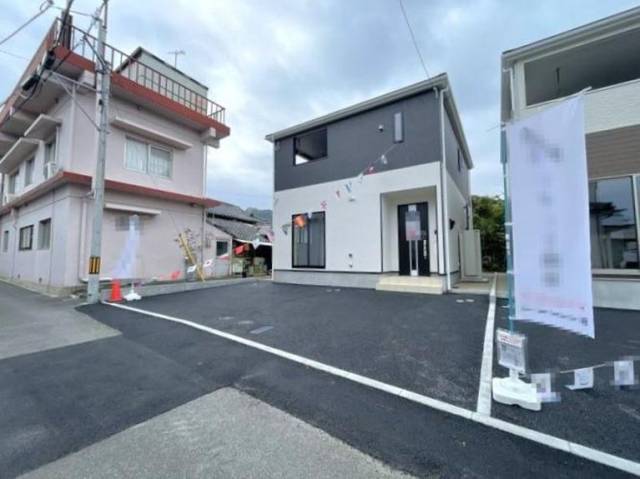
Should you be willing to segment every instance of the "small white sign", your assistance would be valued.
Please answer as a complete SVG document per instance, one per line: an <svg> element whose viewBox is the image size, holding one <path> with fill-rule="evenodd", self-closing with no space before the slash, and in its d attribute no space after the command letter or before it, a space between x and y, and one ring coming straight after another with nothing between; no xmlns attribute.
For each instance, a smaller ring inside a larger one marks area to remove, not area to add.
<svg viewBox="0 0 640 479"><path fill-rule="evenodd" d="M498 363L502 366L516 371L522 373L526 373L526 336L522 334L501 329L496 329L496 338L498 354Z"/></svg>
<svg viewBox="0 0 640 479"><path fill-rule="evenodd" d="M205 267L205 268L213 266L213 259L208 259L203 263L203 267Z"/></svg>
<svg viewBox="0 0 640 479"><path fill-rule="evenodd" d="M635 384L634 371L634 364L632 360L620 360L618 361L614 361L614 384L618 386L631 386Z"/></svg>
<svg viewBox="0 0 640 479"><path fill-rule="evenodd" d="M559 395L552 391L552 378L550 373L539 373L537 374L531 374L531 384L535 384L537 389L538 397L541 402L557 402L559 399Z"/></svg>
<svg viewBox="0 0 640 479"><path fill-rule="evenodd" d="M196 266L194 265L192 265L187 268L187 273L194 273L192 272L196 271Z"/></svg>
<svg viewBox="0 0 640 479"><path fill-rule="evenodd" d="M566 385L567 388L571 390L588 389L593 388L594 382L594 372L593 368L590 367L578 369L574 371L574 383L570 385Z"/></svg>

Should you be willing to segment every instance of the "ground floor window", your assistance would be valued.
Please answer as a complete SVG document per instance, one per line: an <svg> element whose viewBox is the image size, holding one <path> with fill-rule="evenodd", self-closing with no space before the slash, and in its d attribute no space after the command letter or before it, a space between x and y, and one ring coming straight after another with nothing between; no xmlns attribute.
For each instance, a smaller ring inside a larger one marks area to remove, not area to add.
<svg viewBox="0 0 640 479"><path fill-rule="evenodd" d="M640 262L638 240L637 186L634 187L634 178L630 176L617 178L603 179L590 182L589 189L592 268L597 269L640 269ZM640 182L636 177L636 186Z"/></svg>
<svg viewBox="0 0 640 479"><path fill-rule="evenodd" d="M293 267L325 268L325 212L315 212L311 214L302 214L294 215L292 219L292 261Z"/></svg>
<svg viewBox="0 0 640 479"><path fill-rule="evenodd" d="M21 228L19 231L19 250L31 250L33 245L33 225L32 225Z"/></svg>
<svg viewBox="0 0 640 479"><path fill-rule="evenodd" d="M218 257L226 255L229 253L229 242L227 241L216 241L216 256Z"/></svg>
<svg viewBox="0 0 640 479"><path fill-rule="evenodd" d="M46 219L39 222L38 231L38 249L45 250L50 248L51 232L51 219Z"/></svg>

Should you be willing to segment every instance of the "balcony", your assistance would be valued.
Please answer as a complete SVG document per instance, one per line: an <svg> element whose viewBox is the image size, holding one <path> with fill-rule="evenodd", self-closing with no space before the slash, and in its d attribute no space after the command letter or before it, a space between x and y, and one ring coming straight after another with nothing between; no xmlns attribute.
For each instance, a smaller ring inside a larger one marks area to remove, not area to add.
<svg viewBox="0 0 640 479"><path fill-rule="evenodd" d="M105 46L105 57L111 68L111 91L113 96L123 99L201 132L215 142L229 135L230 130L225 124L225 108L207 98L207 89L178 70L140 49L129 55L110 45ZM45 71L41 76L52 81L41 81L35 94L27 101L21 98L21 84L38 70L48 51L55 57L49 70L90 86L94 87L97 44L97 38L70 24L62 25L61 19L56 19L0 114L0 133L19 138L39 115L48 111L59 97L65 94L65 88ZM141 51L155 59L153 65L143 56L135 55ZM1 146L6 151L11 144Z"/></svg>

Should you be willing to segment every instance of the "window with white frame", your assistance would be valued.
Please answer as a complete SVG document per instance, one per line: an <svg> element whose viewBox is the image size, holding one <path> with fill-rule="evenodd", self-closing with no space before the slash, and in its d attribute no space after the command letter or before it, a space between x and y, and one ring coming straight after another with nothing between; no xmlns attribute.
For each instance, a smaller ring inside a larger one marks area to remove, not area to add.
<svg viewBox="0 0 640 479"><path fill-rule="evenodd" d="M226 255L229 253L229 242L227 241L222 241L218 240L217 242L216 240L216 256L219 257Z"/></svg>
<svg viewBox="0 0 640 479"><path fill-rule="evenodd" d="M159 177L171 178L172 174L172 151L158 145L154 145L129 137L126 138L125 168Z"/></svg>
<svg viewBox="0 0 640 479"><path fill-rule="evenodd" d="M40 221L38 227L38 250L45 250L50 248L51 236L51 219L49 218Z"/></svg>
<svg viewBox="0 0 640 479"><path fill-rule="evenodd" d="M2 250L4 253L8 252L9 246L9 234L10 234L8 230L5 230L3 233L2 244Z"/></svg>
<svg viewBox="0 0 640 479"><path fill-rule="evenodd" d="M32 184L33 182L33 172L35 160L35 158L30 158L32 159L27 160L25 164L25 171L24 186L26 187Z"/></svg>
<svg viewBox="0 0 640 479"><path fill-rule="evenodd" d="M634 178L630 176L589 181L590 223L591 238L592 268L617 270L630 269L640 269L640 254L638 246L638 230L637 191L638 181L636 177L636 187L634 187Z"/></svg>
<svg viewBox="0 0 640 479"><path fill-rule="evenodd" d="M33 246L33 230L34 228L32 224L28 226L19 229L19 250L22 251L27 250L31 250Z"/></svg>

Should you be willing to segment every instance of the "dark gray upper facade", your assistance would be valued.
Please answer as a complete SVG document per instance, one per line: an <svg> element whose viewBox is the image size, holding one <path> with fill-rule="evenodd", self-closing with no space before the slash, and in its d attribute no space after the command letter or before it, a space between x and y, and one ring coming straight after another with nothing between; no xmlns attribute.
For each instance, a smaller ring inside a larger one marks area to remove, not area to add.
<svg viewBox="0 0 640 479"><path fill-rule="evenodd" d="M290 134L286 131L266 137L274 143L274 190L278 191L355 177L388 150L386 166L377 161L374 173L442 161L442 142L440 108L440 98L432 87L380 102L373 99L377 103L363 109L356 105L352 114L327 115L325 123L323 118L309 122L309 129L293 128ZM472 166L464 140L456 131L455 122L450 119L450 108L445 108L445 118L444 139L448 170L464 196L468 196L468 167ZM301 164L295 163L294 138L319 129L326 129L326 157ZM402 113L402 141L394 143L394 115ZM461 158L461 168L458 170L458 154Z"/></svg>

